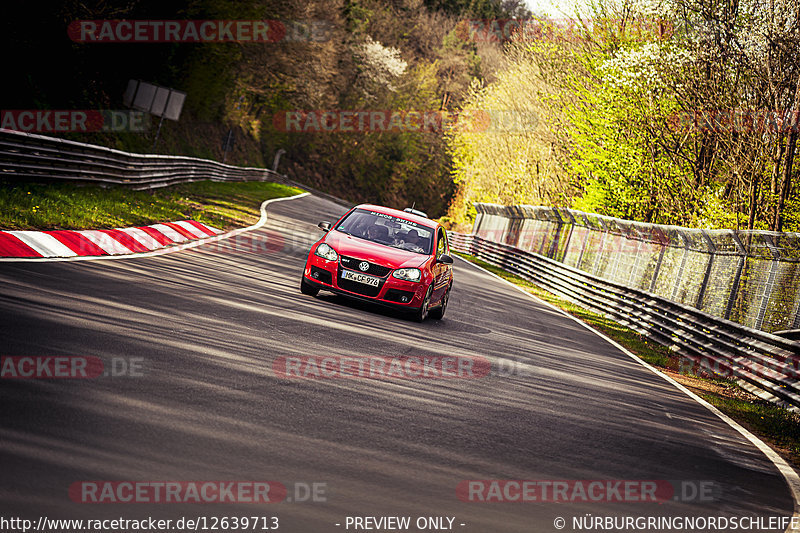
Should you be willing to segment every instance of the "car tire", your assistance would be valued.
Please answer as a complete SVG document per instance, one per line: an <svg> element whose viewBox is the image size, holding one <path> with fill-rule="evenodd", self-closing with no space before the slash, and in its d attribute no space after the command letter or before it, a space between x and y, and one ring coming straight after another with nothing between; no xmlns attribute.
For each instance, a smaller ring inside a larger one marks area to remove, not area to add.
<svg viewBox="0 0 800 533"><path fill-rule="evenodd" d="M310 296L316 296L319 292L320 289L306 282L305 277L302 277L300 285L300 290L302 294Z"/></svg>
<svg viewBox="0 0 800 533"><path fill-rule="evenodd" d="M423 322L428 317L429 311L430 300L432 292L432 285L428 289L428 290L421 306L416 312L414 316L417 322Z"/></svg>
<svg viewBox="0 0 800 533"><path fill-rule="evenodd" d="M441 304L436 308L430 311L429 314L430 317L437 320L441 320L444 316L449 298L450 290L449 286L442 298Z"/></svg>

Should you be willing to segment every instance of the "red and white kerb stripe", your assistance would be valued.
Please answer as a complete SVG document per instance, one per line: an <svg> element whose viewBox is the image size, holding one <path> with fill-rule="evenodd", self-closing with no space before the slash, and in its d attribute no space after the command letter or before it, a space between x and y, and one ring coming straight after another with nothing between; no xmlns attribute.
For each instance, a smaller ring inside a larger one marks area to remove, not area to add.
<svg viewBox="0 0 800 533"><path fill-rule="evenodd" d="M0 257L63 257L117 255L146 252L176 244L221 234L220 230L192 220L187 220L140 227L100 230L0 231Z"/></svg>

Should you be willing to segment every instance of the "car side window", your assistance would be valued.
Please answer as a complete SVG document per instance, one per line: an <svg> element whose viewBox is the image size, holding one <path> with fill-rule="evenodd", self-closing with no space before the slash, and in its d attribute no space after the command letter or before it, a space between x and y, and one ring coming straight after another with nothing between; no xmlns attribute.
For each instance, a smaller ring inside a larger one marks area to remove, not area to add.
<svg viewBox="0 0 800 533"><path fill-rule="evenodd" d="M449 253L449 249L448 245L444 231L440 228L437 234L437 258L443 255Z"/></svg>

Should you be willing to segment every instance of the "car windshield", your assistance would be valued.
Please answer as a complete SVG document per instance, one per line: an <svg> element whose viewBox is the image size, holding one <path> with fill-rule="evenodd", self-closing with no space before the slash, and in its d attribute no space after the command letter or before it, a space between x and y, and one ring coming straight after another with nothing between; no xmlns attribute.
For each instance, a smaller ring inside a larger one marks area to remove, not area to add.
<svg viewBox="0 0 800 533"><path fill-rule="evenodd" d="M341 221L335 230L369 241L426 255L431 254L433 230L417 223L393 216L364 209L356 209Z"/></svg>

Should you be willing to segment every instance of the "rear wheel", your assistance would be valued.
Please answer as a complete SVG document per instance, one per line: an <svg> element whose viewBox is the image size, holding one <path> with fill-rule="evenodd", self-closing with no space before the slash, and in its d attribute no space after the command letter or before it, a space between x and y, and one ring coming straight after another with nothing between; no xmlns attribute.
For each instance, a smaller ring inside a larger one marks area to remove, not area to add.
<svg viewBox="0 0 800 533"><path fill-rule="evenodd" d="M305 277L302 277L301 280L300 289L302 294L311 296L315 296L319 293L319 289L306 282Z"/></svg>
<svg viewBox="0 0 800 533"><path fill-rule="evenodd" d="M423 322L427 318L429 311L430 300L432 291L432 287L433 286L429 287L422 304L415 314L415 319L419 322Z"/></svg>
<svg viewBox="0 0 800 533"><path fill-rule="evenodd" d="M440 306L430 311L429 316L434 319L438 320L442 319L445 313L447 305L449 298L450 288L448 288L442 298Z"/></svg>

